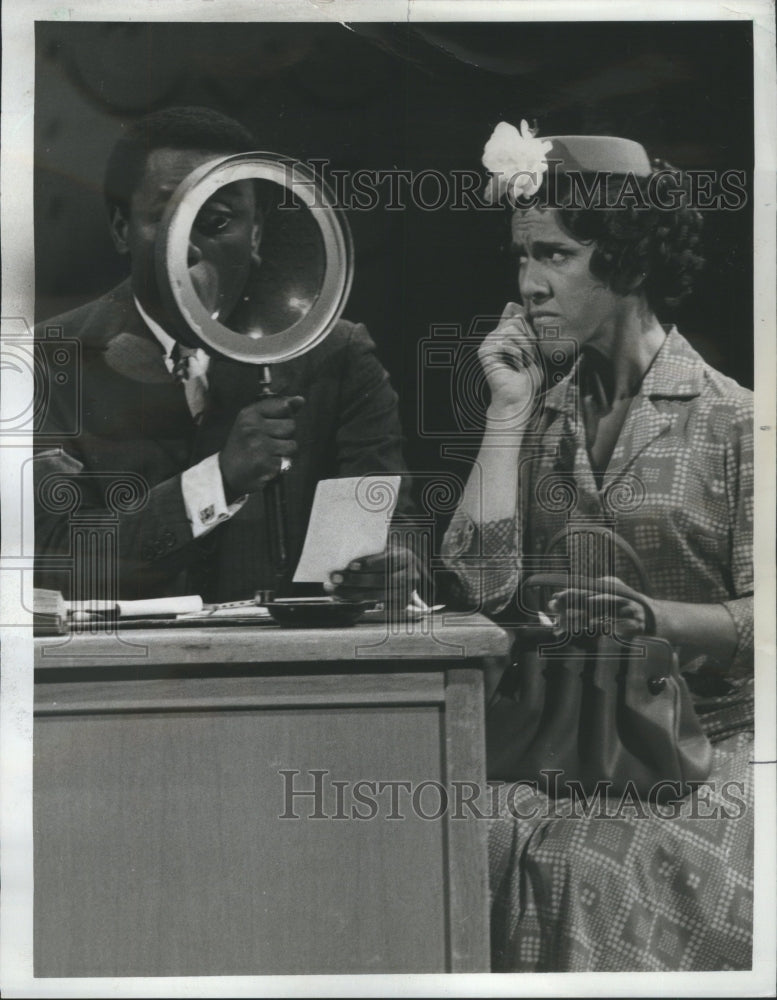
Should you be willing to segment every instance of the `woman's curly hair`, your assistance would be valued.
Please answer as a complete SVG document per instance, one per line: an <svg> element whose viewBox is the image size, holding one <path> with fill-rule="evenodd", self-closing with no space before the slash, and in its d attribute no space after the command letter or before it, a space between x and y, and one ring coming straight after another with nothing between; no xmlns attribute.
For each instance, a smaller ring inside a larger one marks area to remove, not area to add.
<svg viewBox="0 0 777 1000"><path fill-rule="evenodd" d="M629 177L629 189L624 189L624 176L612 175L605 178L604 187L607 197L602 206L575 205L570 196L570 184L565 175L558 175L547 183L545 193L549 204L557 204L561 224L579 242L596 244L590 263L592 273L619 294L627 294L641 285L651 308L658 311L665 305L674 306L690 293L694 278L705 262L700 254L702 221L701 213L689 205L689 189L680 171L661 160L653 160L651 177ZM634 192L638 187L641 198L623 192ZM619 194L624 204L617 205ZM541 190L539 205L543 204Z"/></svg>

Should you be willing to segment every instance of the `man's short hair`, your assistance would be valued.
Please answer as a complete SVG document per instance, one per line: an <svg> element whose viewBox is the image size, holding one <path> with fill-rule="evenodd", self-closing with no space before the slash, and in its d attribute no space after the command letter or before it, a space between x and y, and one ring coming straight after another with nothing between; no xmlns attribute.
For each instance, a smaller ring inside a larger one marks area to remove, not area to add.
<svg viewBox="0 0 777 1000"><path fill-rule="evenodd" d="M147 115L131 124L124 135L115 144L108 160L104 183L104 195L108 208L117 207L128 215L132 195L141 182L148 156L154 150L162 148L201 150L226 155L250 151L256 148L256 142L250 131L237 121L207 107L170 107Z"/></svg>

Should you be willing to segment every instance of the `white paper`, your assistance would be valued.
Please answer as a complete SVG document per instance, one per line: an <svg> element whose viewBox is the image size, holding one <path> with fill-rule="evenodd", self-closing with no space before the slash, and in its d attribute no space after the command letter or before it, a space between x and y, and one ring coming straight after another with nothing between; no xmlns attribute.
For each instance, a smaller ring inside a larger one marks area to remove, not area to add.
<svg viewBox="0 0 777 1000"><path fill-rule="evenodd" d="M400 476L376 476L323 480L318 483L304 546L294 577L294 582L328 582L331 573L345 568L354 559L382 552L386 545L388 530L397 499L400 482Z"/></svg>
<svg viewBox="0 0 777 1000"><path fill-rule="evenodd" d="M66 602L66 606L70 612L109 612L118 611L119 617L145 617L157 615L172 615L201 612L203 608L203 602L201 597L197 595L182 595L171 597L121 601L90 600Z"/></svg>

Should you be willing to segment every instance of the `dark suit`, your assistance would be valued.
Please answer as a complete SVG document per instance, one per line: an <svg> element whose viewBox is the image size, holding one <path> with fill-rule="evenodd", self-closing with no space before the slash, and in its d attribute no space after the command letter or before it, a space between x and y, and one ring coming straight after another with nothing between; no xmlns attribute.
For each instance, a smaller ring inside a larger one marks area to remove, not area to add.
<svg viewBox="0 0 777 1000"><path fill-rule="evenodd" d="M258 399L258 368L216 357L209 366L209 409L198 427L191 418L182 386L167 372L160 346L137 313L128 281L97 301L38 325L38 338L55 327L81 343L78 398L51 381L51 395L38 424L36 468L36 548L39 556L70 558L75 521L115 524L119 595L126 598L188 592L224 601L253 595L253 590L274 585L266 544L263 495L253 494L240 512L202 538L193 540L181 492L181 472L222 447L238 410ZM404 471L396 396L364 326L340 321L325 341L300 358L272 367L274 393L304 396L306 405L296 418L299 451L285 479L291 572L302 549L316 483L323 478ZM37 583L69 591L71 587L55 560L39 560ZM80 499L63 507L55 487L64 479L78 484ZM407 508L407 499L402 495L398 509Z"/></svg>

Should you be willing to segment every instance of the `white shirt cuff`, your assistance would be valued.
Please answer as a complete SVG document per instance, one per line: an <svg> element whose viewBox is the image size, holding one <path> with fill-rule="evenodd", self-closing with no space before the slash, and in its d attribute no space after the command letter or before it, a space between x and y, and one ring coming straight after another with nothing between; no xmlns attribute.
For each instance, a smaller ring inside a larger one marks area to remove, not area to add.
<svg viewBox="0 0 777 1000"><path fill-rule="evenodd" d="M218 454L214 454L182 473L181 478L182 493L187 516L191 524L193 537L200 537L231 517L243 506L247 498L243 496L231 504L227 505L218 459Z"/></svg>

